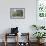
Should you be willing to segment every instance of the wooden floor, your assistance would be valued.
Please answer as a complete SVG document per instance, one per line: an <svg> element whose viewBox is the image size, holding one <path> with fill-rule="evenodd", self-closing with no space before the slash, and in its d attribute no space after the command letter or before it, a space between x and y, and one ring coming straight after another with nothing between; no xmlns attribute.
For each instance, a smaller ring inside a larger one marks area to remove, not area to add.
<svg viewBox="0 0 46 46"><path fill-rule="evenodd" d="M10 42L10 44L9 42L7 46L15 46L15 41L14 43ZM37 46L37 43L32 42L31 44L30 42L30 46ZM4 45L3 41L2 44L0 41L0 46L4 46ZM42 46L46 46L46 43L42 44L44 45L40 45ZM25 45L24 44L24 46L25 46Z"/></svg>

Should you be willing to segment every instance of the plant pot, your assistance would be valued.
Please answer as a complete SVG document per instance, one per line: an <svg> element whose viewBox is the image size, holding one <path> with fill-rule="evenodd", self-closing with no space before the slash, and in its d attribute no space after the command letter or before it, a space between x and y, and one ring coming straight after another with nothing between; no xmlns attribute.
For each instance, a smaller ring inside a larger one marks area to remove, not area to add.
<svg viewBox="0 0 46 46"><path fill-rule="evenodd" d="M43 43L45 39L38 39L37 42L41 44L42 43Z"/></svg>
<svg viewBox="0 0 46 46"><path fill-rule="evenodd" d="M37 39L37 43L40 43L40 39Z"/></svg>
<svg viewBox="0 0 46 46"><path fill-rule="evenodd" d="M44 40L46 39L40 39L40 43L44 43Z"/></svg>

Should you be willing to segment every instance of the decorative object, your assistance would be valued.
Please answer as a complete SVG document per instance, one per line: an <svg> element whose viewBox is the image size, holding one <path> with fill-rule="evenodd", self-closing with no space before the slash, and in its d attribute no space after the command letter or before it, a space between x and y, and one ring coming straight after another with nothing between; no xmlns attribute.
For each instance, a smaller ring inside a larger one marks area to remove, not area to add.
<svg viewBox="0 0 46 46"><path fill-rule="evenodd" d="M11 28L11 34L19 33L18 32L18 27L14 28Z"/></svg>
<svg viewBox="0 0 46 46"><path fill-rule="evenodd" d="M24 19L25 17L25 8L10 8L10 18L13 19Z"/></svg>

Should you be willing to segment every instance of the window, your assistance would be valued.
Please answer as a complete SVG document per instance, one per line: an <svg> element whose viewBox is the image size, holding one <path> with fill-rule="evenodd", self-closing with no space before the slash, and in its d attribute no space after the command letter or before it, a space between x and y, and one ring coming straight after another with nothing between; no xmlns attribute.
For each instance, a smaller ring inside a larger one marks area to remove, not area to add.
<svg viewBox="0 0 46 46"><path fill-rule="evenodd" d="M37 0L37 15L40 17L44 17L42 18L46 17L46 0Z"/></svg>

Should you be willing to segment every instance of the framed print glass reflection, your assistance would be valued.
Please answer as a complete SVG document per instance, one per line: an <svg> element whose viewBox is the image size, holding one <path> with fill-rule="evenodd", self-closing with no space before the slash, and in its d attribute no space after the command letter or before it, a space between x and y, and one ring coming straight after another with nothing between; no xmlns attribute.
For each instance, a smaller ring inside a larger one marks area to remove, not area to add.
<svg viewBox="0 0 46 46"><path fill-rule="evenodd" d="M24 19L25 17L25 8L10 8L10 18L13 19Z"/></svg>

